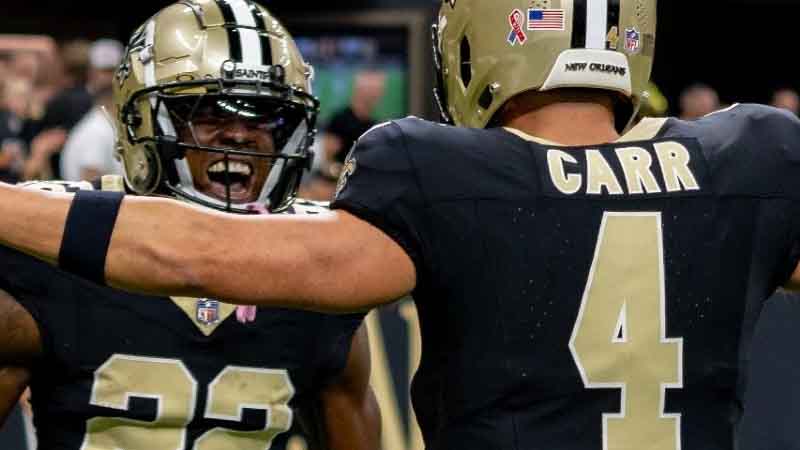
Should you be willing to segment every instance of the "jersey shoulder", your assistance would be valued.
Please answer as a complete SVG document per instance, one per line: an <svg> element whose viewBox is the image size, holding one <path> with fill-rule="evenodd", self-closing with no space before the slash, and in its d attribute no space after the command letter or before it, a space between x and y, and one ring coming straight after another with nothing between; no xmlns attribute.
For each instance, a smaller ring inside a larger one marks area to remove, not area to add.
<svg viewBox="0 0 800 450"><path fill-rule="evenodd" d="M795 142L800 136L800 120L788 111L768 106L756 104L735 104L728 108L713 113L693 121L670 119L665 128L665 136L679 136L696 137L707 147L720 150L732 147L737 143L761 140L759 148L769 149L776 146L766 145L765 138L769 137L777 143L784 145Z"/></svg>
<svg viewBox="0 0 800 450"><path fill-rule="evenodd" d="M739 104L694 121L668 120L663 133L663 138L693 138L697 140L708 163L717 193L723 195L769 195L800 198L800 120L789 112L768 106L752 104Z"/></svg>
<svg viewBox="0 0 800 450"><path fill-rule="evenodd" d="M409 117L376 126L360 138L352 151L340 184L339 193L355 177L365 178L364 173L370 171L373 175L372 189L376 186L405 194L404 201L428 205L444 201L518 194L520 187L525 194L531 189L532 163L530 148L526 143L501 129L481 129L450 126L413 117Z"/></svg>
<svg viewBox="0 0 800 450"><path fill-rule="evenodd" d="M451 157L456 154L466 154L479 148L497 137L497 130L492 130L458 127L433 122L411 116L405 118L386 122L375 126L360 137L353 149L351 156L370 153L379 155L385 162L396 161L403 163L401 167L408 163L409 158L414 162L424 163L427 158Z"/></svg>

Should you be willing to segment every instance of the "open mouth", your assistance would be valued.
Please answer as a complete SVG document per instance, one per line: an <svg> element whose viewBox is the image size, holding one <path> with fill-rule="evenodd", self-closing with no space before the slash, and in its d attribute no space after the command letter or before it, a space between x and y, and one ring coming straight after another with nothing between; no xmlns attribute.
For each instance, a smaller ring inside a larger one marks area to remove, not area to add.
<svg viewBox="0 0 800 450"><path fill-rule="evenodd" d="M220 160L210 165L207 170L207 175L210 182L211 193L222 201L227 199L228 188L233 202L242 202L251 201L249 194L253 185L254 175L254 171L253 167L250 163L239 161L229 160L227 166L224 160Z"/></svg>

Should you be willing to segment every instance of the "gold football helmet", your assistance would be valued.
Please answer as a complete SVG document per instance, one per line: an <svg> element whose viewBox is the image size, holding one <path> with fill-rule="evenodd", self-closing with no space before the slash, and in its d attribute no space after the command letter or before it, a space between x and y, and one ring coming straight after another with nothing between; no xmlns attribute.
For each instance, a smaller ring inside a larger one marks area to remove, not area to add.
<svg viewBox="0 0 800 450"><path fill-rule="evenodd" d="M183 0L166 7L144 23L131 37L114 83L114 95L118 132L118 154L123 164L127 187L139 195L161 194L170 195L221 210L244 213L267 210L275 212L288 207L296 195L302 174L312 160L310 148L315 136L315 125L319 104L311 93L312 67L305 63L289 33L265 8L249 0ZM240 145L205 145L195 132L203 117L226 117L232 120L245 120L269 132L273 150L267 153ZM208 173L223 187L221 195L210 195L198 188L197 175L187 161L186 152L207 152L214 155L215 166ZM261 170L263 187L250 186L256 199L244 202L231 193L231 186L242 186L241 176ZM187 128L193 139L185 139Z"/></svg>
<svg viewBox="0 0 800 450"><path fill-rule="evenodd" d="M634 117L651 72L655 43L656 19L656 0L444 0L433 33L435 59L440 81L435 93L445 121L461 126L483 128L491 124L495 113L512 97L530 90L544 91L560 88L596 88L617 92L630 101L623 120L628 121Z"/></svg>

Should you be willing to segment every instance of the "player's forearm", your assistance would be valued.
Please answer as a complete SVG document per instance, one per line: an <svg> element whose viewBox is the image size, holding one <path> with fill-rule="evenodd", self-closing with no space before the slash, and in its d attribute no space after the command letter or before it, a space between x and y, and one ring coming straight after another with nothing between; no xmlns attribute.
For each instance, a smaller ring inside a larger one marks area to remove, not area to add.
<svg viewBox="0 0 800 450"><path fill-rule="evenodd" d="M332 313L364 311L404 296L414 287L415 277L413 264L400 247L387 237L373 239L378 232L368 224L345 213L337 213L299 216L287 214L252 216L226 214L188 206L171 200L135 197L126 199L119 214L106 264L106 278L112 285L140 292L214 298L234 303L296 308Z"/></svg>
<svg viewBox="0 0 800 450"><path fill-rule="evenodd" d="M72 195L27 190L0 183L0 239L0 243L9 246L38 257L52 263L57 261L66 218L72 199Z"/></svg>
<svg viewBox="0 0 800 450"><path fill-rule="evenodd" d="M209 245L210 235L201 231L210 228L204 225L208 220L192 220L193 216L203 216L187 206L174 202L145 198L136 198L125 201L121 209L107 258L106 275L110 284L136 292L170 294L204 294L203 284L197 281L207 270L202 252L194 251ZM73 199L73 195L29 190L0 183L0 242L54 264L58 261L67 216Z"/></svg>
<svg viewBox="0 0 800 450"><path fill-rule="evenodd" d="M133 197L125 199L119 214L106 261L106 280L116 287L142 293L180 295L214 298L234 303L297 308L329 312L348 312L367 308L362 302L370 301L368 292L357 295L359 288L356 276L341 276L347 273L363 271L357 264L350 264L364 254L358 246L344 251L331 236L339 226L329 217L304 217L288 215L248 216L225 214L189 206L172 200Z"/></svg>
<svg viewBox="0 0 800 450"><path fill-rule="evenodd" d="M335 220L337 215L305 217L286 215L258 216L239 216L204 210L168 199L129 196L122 202L105 259L105 281L112 286L143 294L180 295L214 298L235 303L297 308L328 312L350 312L362 310L399 298L413 287L413 267L405 261L406 270L396 276L387 278L373 276L388 270L374 270L375 264L385 264L395 270L394 258L387 257L387 244L361 239L368 231L369 226L353 219ZM58 261L67 216L73 196L30 191L4 185L0 189L0 242L53 263Z"/></svg>

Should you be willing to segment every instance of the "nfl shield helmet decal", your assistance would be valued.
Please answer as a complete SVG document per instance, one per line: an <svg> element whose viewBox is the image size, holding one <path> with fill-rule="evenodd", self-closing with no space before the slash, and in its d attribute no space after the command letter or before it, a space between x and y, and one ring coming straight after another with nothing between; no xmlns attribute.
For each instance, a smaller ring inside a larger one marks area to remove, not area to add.
<svg viewBox="0 0 800 450"><path fill-rule="evenodd" d="M641 33L635 28L625 28L625 50L630 53L639 53L641 50Z"/></svg>
<svg viewBox="0 0 800 450"><path fill-rule="evenodd" d="M216 323L220 320L220 306L218 301L207 299L197 299L196 314L196 319L200 324L209 325Z"/></svg>

